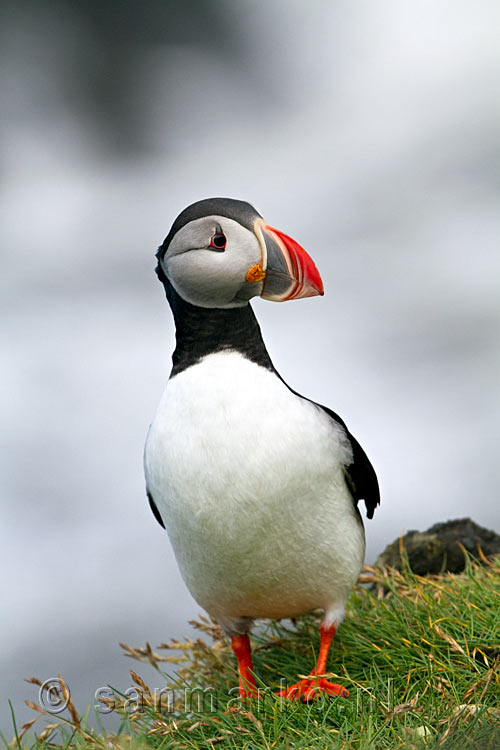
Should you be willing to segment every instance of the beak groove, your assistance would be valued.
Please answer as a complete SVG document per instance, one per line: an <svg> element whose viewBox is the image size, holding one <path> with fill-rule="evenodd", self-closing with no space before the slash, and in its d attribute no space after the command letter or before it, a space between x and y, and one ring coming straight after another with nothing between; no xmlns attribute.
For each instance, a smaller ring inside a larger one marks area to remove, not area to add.
<svg viewBox="0 0 500 750"><path fill-rule="evenodd" d="M263 255L263 264L266 274L261 295L265 299L275 301L283 301L320 295L324 294L323 285L320 275L313 261L306 251L292 238L279 230L262 223L261 230L265 248Z"/></svg>

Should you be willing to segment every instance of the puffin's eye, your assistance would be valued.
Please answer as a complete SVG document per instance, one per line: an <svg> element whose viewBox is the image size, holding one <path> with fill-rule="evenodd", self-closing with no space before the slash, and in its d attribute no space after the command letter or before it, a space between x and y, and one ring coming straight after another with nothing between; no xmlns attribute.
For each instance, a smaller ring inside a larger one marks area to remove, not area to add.
<svg viewBox="0 0 500 750"><path fill-rule="evenodd" d="M220 252L225 250L227 241L226 237L221 229L220 225L217 225L214 234L212 235L209 247L215 250Z"/></svg>

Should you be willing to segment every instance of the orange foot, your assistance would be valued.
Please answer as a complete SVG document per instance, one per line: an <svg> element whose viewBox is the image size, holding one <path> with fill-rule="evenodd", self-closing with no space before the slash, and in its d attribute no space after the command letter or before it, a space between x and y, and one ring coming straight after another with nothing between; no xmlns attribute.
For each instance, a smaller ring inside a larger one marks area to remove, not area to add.
<svg viewBox="0 0 500 750"><path fill-rule="evenodd" d="M349 693L345 688L338 684L329 681L325 678L318 678L312 677L309 679L303 679L287 688L276 693L276 695L293 700L299 700L304 703L310 703L316 698L323 694L330 695L339 695L343 697L349 697Z"/></svg>

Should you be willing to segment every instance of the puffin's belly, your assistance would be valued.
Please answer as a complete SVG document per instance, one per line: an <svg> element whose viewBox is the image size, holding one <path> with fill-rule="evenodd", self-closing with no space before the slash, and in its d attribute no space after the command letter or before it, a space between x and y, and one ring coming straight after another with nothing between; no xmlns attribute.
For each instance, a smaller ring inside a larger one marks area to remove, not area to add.
<svg viewBox="0 0 500 750"><path fill-rule="evenodd" d="M184 580L198 603L215 616L282 617L345 602L358 576L364 554L364 533L343 478L342 465L351 461L351 447L343 432L320 408L291 392L275 374L232 352L221 352L208 357L169 380L146 442L145 460L147 483L167 528Z"/></svg>

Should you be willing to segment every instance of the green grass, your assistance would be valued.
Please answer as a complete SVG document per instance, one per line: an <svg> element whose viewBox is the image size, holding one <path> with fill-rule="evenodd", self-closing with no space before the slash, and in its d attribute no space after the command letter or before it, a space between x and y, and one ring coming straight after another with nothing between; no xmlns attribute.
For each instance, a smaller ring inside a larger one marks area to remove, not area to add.
<svg viewBox="0 0 500 750"><path fill-rule="evenodd" d="M137 749L146 748L238 748L251 749L340 748L352 750L395 748L441 748L445 750L500 750L500 557L494 563L482 568L469 560L464 574L425 578L406 572L366 570L372 586L358 585L349 603L347 617L336 636L328 665L331 675L350 690L349 699L330 698L308 705L282 700L272 695L282 679L289 684L312 669L319 640L319 619L312 615L300 618L294 624L267 622L253 637L255 673L263 689L263 700L240 703L236 690L237 676L233 655L219 628L204 618L196 624L206 639L165 644L155 650L124 647L130 657L152 664L170 690L171 705L168 709L165 693L161 700L135 671L130 672L138 690L135 696L112 695L107 704L123 718L119 733L112 736L92 730L70 702L64 715L39 717L47 722L35 736L31 727L18 729L11 746L19 749L82 747ZM225 714L227 706L237 709Z"/></svg>

